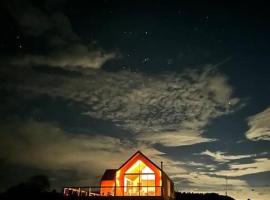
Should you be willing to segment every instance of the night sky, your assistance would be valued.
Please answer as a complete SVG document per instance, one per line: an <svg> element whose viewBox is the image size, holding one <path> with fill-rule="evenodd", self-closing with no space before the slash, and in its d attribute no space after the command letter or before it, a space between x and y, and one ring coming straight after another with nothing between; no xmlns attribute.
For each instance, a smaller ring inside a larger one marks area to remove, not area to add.
<svg viewBox="0 0 270 200"><path fill-rule="evenodd" d="M0 38L0 185L1 191L36 174L48 175L53 188L60 189L65 185L97 185L105 169L110 168L117 168L135 152L140 150L158 165L163 161L164 169L174 181L176 190L181 191L225 193L225 177L228 176L228 195L238 199L268 200L270 196L270 41L270 26L267 2L259 1L229 4L205 1L198 3L188 3L168 1L95 1L68 1L62 0L40 1L18 1L1 1L0 16L1 27Z"/></svg>

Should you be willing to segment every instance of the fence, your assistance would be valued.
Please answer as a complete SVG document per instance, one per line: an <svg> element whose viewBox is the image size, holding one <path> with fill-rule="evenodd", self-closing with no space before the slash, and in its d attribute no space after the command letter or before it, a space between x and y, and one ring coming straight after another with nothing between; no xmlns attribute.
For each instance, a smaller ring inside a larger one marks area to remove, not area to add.
<svg viewBox="0 0 270 200"><path fill-rule="evenodd" d="M104 187L96 186L89 186L85 187L64 187L64 196L162 196L162 186L102 186Z"/></svg>

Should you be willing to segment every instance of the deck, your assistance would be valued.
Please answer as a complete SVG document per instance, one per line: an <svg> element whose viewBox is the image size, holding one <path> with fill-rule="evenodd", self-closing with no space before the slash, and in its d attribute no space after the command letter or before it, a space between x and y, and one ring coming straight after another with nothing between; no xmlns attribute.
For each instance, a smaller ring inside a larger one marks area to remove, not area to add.
<svg viewBox="0 0 270 200"><path fill-rule="evenodd" d="M68 200L70 199L75 200L73 199L86 200L165 200L165 198L161 196L76 196L74 199L74 196L68 196L64 198Z"/></svg>

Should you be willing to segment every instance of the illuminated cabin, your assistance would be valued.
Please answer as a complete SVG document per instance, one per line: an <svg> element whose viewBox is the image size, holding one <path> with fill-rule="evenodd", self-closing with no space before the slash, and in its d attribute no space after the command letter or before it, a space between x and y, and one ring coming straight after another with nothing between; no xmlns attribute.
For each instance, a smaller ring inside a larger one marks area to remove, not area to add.
<svg viewBox="0 0 270 200"><path fill-rule="evenodd" d="M107 169L104 173L101 179L100 184L100 195L103 196L156 196L163 197L167 199L171 199L174 198L174 187L173 183L166 173L154 163L143 154L139 151L129 158L119 169Z"/></svg>

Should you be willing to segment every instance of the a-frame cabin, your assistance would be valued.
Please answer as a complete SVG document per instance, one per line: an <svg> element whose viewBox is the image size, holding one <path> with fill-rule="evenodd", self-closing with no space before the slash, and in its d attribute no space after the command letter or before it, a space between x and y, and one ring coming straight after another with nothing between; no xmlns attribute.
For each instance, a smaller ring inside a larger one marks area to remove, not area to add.
<svg viewBox="0 0 270 200"><path fill-rule="evenodd" d="M100 195L103 196L157 196L162 197L166 199L170 199L174 198L174 186L171 180L164 171L138 150L134 155L129 158L119 169L110 169L106 170L101 180L100 185Z"/></svg>

